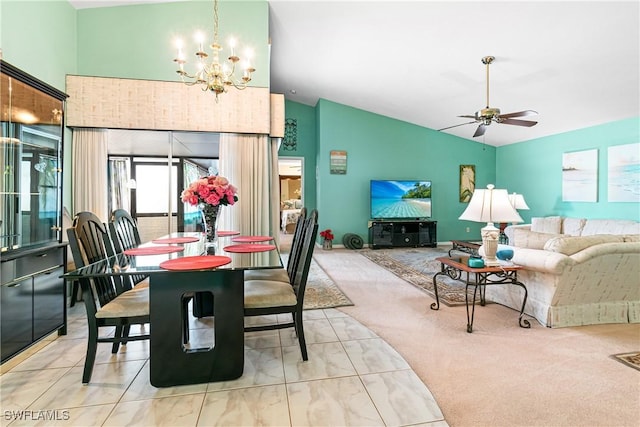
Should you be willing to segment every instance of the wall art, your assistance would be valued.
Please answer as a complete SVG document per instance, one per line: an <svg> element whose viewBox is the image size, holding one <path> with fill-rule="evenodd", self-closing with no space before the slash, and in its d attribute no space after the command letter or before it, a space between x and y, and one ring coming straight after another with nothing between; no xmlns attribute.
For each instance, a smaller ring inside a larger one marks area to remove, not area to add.
<svg viewBox="0 0 640 427"><path fill-rule="evenodd" d="M625 145L611 146L608 149L608 202L640 202L640 143L634 143Z"/></svg>
<svg viewBox="0 0 640 427"><path fill-rule="evenodd" d="M460 173L459 198L460 202L469 203L475 189L475 165L460 165Z"/></svg>
<svg viewBox="0 0 640 427"><path fill-rule="evenodd" d="M564 153L562 161L562 200L565 202L598 202L598 149L588 150Z"/></svg>

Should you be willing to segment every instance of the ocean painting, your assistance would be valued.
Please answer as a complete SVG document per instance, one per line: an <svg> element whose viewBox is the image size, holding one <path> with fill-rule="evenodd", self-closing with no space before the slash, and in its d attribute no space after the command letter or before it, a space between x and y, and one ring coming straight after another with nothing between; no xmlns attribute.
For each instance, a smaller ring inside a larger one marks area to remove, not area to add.
<svg viewBox="0 0 640 427"><path fill-rule="evenodd" d="M640 143L628 144L608 147L608 202L640 202Z"/></svg>
<svg viewBox="0 0 640 427"><path fill-rule="evenodd" d="M397 218L426 218L431 217L431 181L371 181L371 217L380 219Z"/></svg>
<svg viewBox="0 0 640 427"><path fill-rule="evenodd" d="M566 202L597 202L598 198L598 149L564 153L562 163L562 200Z"/></svg>

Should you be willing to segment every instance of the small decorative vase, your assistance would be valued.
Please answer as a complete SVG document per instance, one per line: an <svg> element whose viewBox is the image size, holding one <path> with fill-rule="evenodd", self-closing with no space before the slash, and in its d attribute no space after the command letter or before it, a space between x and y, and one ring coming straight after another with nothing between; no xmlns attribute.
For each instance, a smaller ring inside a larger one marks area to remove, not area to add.
<svg viewBox="0 0 640 427"><path fill-rule="evenodd" d="M205 245L207 248L211 247L215 247L217 243L217 219L219 212L219 206L204 205L201 209L205 231Z"/></svg>
<svg viewBox="0 0 640 427"><path fill-rule="evenodd" d="M324 239L323 242L323 250L331 250L332 248L332 240Z"/></svg>

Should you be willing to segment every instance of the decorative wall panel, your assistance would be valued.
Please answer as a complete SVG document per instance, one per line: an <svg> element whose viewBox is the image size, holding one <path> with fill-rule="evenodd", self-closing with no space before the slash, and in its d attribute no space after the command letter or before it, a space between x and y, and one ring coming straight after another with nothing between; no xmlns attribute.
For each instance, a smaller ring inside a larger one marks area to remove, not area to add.
<svg viewBox="0 0 640 427"><path fill-rule="evenodd" d="M231 88L228 93L220 95L218 104L213 93L203 92L199 87L186 85L180 82L171 82L68 75L66 81L66 90L69 95L66 112L66 126L72 127L139 129L270 134L273 127L271 113L272 101L268 88L259 88L249 87L241 91ZM284 99L275 102L281 102L284 112Z"/></svg>

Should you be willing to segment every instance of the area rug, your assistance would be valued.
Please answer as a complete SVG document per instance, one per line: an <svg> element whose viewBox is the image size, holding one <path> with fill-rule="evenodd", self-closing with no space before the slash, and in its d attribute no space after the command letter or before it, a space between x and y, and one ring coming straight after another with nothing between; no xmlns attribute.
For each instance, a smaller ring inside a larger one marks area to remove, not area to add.
<svg viewBox="0 0 640 427"><path fill-rule="evenodd" d="M305 292L304 310L330 308L354 305L351 301L339 288L335 283L316 262L314 259L312 259ZM287 254L281 254L285 266L287 262Z"/></svg>
<svg viewBox="0 0 640 427"><path fill-rule="evenodd" d="M631 353L624 353L611 355L612 358L619 361L624 364L637 370L640 370L640 352L633 352Z"/></svg>
<svg viewBox="0 0 640 427"><path fill-rule="evenodd" d="M391 249L365 249L358 251L362 255L411 284L425 291L435 298L432 277L441 270L441 263L435 260L439 257L448 257L448 249L434 248L393 248ZM445 276L438 276L438 294L440 302L450 306L465 305L465 284ZM470 291L471 299L473 291L471 287Z"/></svg>

